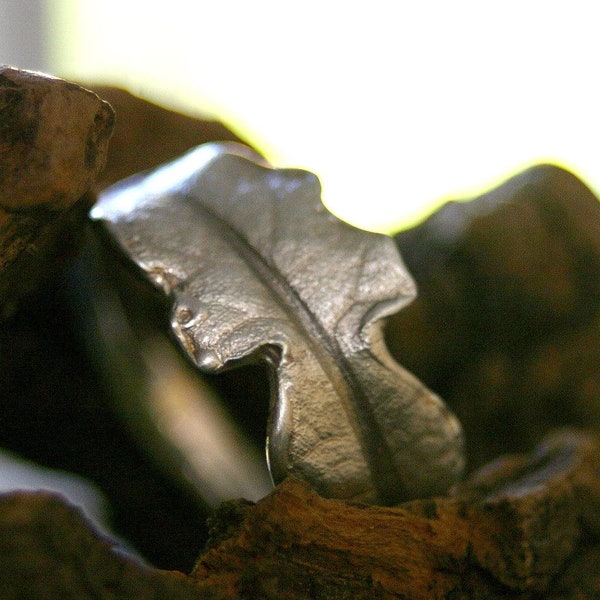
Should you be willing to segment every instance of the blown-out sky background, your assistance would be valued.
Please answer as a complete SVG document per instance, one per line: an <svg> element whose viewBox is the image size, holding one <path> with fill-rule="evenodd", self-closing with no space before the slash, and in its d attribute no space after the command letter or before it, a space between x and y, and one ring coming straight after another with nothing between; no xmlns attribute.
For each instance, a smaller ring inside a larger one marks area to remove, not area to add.
<svg viewBox="0 0 600 600"><path fill-rule="evenodd" d="M222 0L152 2L113 0L46 0L50 69L66 77L115 83L167 105L194 114L211 113L258 143L279 166L302 166L320 175L326 202L336 214L360 226L385 231L413 223L445 199L472 195L530 164L549 160L570 167L596 189L600 189L600 161L597 149L600 132L600 86L598 73L600 8L592 1L565 2L529 0L495 2L424 0L420 2L306 0L302 2Z"/></svg>

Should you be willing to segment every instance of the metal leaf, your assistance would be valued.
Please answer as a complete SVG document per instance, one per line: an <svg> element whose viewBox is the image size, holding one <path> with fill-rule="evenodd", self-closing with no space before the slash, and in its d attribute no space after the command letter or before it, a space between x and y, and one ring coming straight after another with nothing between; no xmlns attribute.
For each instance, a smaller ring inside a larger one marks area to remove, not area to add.
<svg viewBox="0 0 600 600"><path fill-rule="evenodd" d="M270 168L260 157L241 145L212 144L201 146L166 166L115 185L102 195L91 216L101 221L126 255L145 273L149 280L172 299L171 329L187 355L203 371L216 372L241 362L265 360L272 364L273 390L267 441L268 462L275 482L293 473L311 482L323 495L384 504L444 492L458 477L463 469L462 436L459 424L440 399L389 357L382 338L382 319L400 309L415 297L415 287L391 238L350 227L327 212L320 200L320 184L314 175L303 170Z"/></svg>

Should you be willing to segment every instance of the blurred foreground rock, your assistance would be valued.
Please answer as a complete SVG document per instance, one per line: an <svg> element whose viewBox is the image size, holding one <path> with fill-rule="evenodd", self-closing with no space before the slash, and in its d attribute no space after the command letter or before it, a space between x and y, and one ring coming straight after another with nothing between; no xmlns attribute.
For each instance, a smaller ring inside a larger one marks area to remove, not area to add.
<svg viewBox="0 0 600 600"><path fill-rule="evenodd" d="M523 172L492 191L469 202L449 202L419 226L396 235L400 251L418 286L418 299L391 320L388 329L388 343L396 359L443 397L464 425L467 441L467 455L472 469L505 452L530 451L549 429L566 424L600 429L600 202L584 183L566 170L544 164Z"/></svg>

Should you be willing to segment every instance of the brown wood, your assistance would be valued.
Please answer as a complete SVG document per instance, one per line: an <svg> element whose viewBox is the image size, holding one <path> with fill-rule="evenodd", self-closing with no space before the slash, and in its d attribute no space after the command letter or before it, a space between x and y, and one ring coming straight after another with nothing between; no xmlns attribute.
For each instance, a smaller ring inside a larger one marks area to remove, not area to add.
<svg viewBox="0 0 600 600"><path fill-rule="evenodd" d="M547 597L564 582L573 559L581 553L597 555L598 543L589 548L589 536L598 533L600 510L600 447L597 440L568 430L550 436L532 455L502 458L474 476L448 497L410 502L394 508L353 505L321 498L305 484L291 481L283 484L270 496L255 506L233 503L223 507L213 523L214 538L191 574L203 590L225 590L230 598L367 598L530 598L539 593ZM600 592L600 580L588 580L588 589L574 582L563 598Z"/></svg>
<svg viewBox="0 0 600 600"><path fill-rule="evenodd" d="M115 114L110 106L91 91L63 80L2 66L0 75L0 317L10 314L17 299L32 290L53 273L70 248L76 232L84 221L92 200L86 193L92 186L98 173L104 166Z"/></svg>
<svg viewBox="0 0 600 600"><path fill-rule="evenodd" d="M91 187L105 163L114 117L111 107L92 92L82 87L64 80L7 67L0 67L0 207L10 211L42 206L52 210L68 208Z"/></svg>
<svg viewBox="0 0 600 600"><path fill-rule="evenodd" d="M226 502L212 519L211 537L191 576L149 568L121 555L94 533L77 511L48 494L11 494L0 497L0 586L6 598L141 598L300 599L442 599L465 598L562 599L591 598L600 593L600 576L597 566L600 547L600 445L596 438L564 429L548 436L533 454L501 458L472 477L449 497L412 501L394 508L374 507L321 498L304 483L289 480L256 505L243 501Z"/></svg>

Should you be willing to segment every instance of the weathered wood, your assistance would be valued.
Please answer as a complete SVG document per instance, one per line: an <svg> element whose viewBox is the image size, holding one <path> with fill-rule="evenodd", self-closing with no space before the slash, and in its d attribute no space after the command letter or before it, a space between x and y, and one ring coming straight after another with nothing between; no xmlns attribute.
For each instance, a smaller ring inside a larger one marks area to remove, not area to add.
<svg viewBox="0 0 600 600"><path fill-rule="evenodd" d="M3 66L0 71L0 207L6 210L21 210L42 206L52 210L68 208L91 187L106 160L108 144L115 115L110 106L91 91L61 79Z"/></svg>
<svg viewBox="0 0 600 600"><path fill-rule="evenodd" d="M532 598L534 594L545 594L560 586L565 592L563 598L590 597L589 593L600 593L599 581L590 578L582 588L569 573L570 561L580 553L597 553L600 518L600 447L596 439L565 430L549 437L532 455L502 458L463 484L451 497L413 501L394 508L370 507L321 498L304 484L290 480L257 505L234 503L224 506L213 522L213 538L191 574L202 590L222 590L227 598L351 599L398 598ZM568 591L562 581L570 581Z"/></svg>
<svg viewBox="0 0 600 600"><path fill-rule="evenodd" d="M76 233L85 219L93 199L85 194L92 186L97 175L104 165L114 117L111 107L91 91L60 79L3 66L0 70L0 276L0 318L11 312L17 298L31 291L54 272L60 261L66 255Z"/></svg>
<svg viewBox="0 0 600 600"><path fill-rule="evenodd" d="M597 560L600 555L600 444L596 438L565 429L549 436L532 454L502 458L478 473L448 497L412 501L391 509L322 499L304 483L289 480L256 505L240 500L225 504L212 520L211 540L190 576L148 568L123 556L95 534L77 511L48 494L12 494L0 496L0 588L4 598L131 598L165 600L172 598L267 599L445 599L456 598L571 599L596 597L600 592Z"/></svg>

